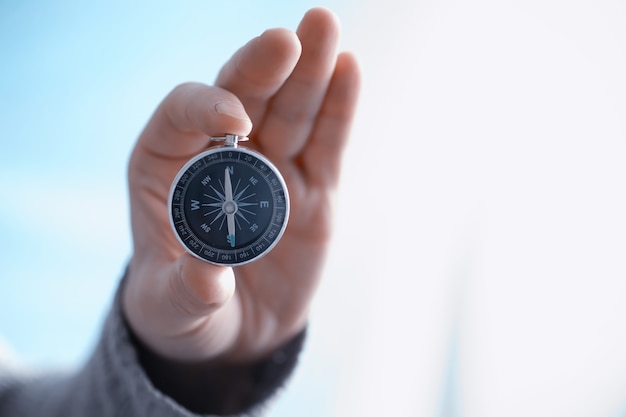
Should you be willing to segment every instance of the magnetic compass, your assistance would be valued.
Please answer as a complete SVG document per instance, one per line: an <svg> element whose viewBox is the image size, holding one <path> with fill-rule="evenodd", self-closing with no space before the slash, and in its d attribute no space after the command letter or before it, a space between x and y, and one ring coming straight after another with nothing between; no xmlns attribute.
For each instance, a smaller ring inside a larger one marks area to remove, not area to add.
<svg viewBox="0 0 626 417"><path fill-rule="evenodd" d="M172 183L168 202L171 224L177 238L187 251L198 258L214 264L232 266L241 265L257 259L268 253L279 241L287 225L289 213L289 199L286 185L279 171L270 161L258 152L237 145L249 138L233 135L214 137L210 140L224 142L223 146L211 148L195 156L182 167Z"/></svg>

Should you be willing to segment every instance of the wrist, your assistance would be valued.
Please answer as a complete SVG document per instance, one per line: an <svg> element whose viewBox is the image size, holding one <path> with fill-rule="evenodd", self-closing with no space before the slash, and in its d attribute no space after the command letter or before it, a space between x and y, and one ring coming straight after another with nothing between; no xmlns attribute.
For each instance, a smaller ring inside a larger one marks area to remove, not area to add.
<svg viewBox="0 0 626 417"><path fill-rule="evenodd" d="M222 360L183 362L166 358L154 352L146 346L131 332L131 339L135 346L139 362L154 387L190 411L200 414L209 414L226 415L243 413L253 409L268 400L285 382L296 366L299 353L305 341L306 328L263 358L248 362L233 362Z"/></svg>

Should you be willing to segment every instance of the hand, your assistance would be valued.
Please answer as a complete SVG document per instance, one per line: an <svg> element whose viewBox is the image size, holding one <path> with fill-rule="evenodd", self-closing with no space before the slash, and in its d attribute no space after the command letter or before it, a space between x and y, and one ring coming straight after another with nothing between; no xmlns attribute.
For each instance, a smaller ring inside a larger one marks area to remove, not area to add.
<svg viewBox="0 0 626 417"><path fill-rule="evenodd" d="M154 352L166 358L184 361L216 361L247 362L263 357L301 331L306 324L308 308L319 281L331 231L333 194L337 185L343 149L347 140L359 89L359 71L354 57L346 53L337 54L338 26L336 18L326 9L312 9L304 17L296 33L283 29L268 30L235 53L222 69L214 86L184 84L173 90L159 106L139 138L129 163L129 181L134 251L123 295L123 310L133 331ZM221 136L226 133L251 137L245 145L255 148L272 160L285 178L291 196L291 214L288 226L280 242L270 254L255 262L231 269L206 263L186 253L176 239L169 225L167 205L169 187L176 173L187 160L209 146L209 136Z"/></svg>

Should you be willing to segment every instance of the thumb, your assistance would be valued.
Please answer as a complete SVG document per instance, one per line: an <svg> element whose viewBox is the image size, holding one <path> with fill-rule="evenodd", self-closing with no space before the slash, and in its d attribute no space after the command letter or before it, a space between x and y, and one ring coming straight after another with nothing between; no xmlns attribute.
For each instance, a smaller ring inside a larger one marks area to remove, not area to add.
<svg viewBox="0 0 626 417"><path fill-rule="evenodd" d="M172 266L168 274L168 284L166 295L174 310L172 313L182 319L195 319L207 316L226 304L233 296L235 289L235 281L231 268L211 265L185 252Z"/></svg>
<svg viewBox="0 0 626 417"><path fill-rule="evenodd" d="M208 264L184 252L175 262L155 268L151 271L136 269L132 262L123 296L123 308L132 329L145 345L155 352L167 358L186 361L208 359L218 355L230 347L234 342L238 332L240 320L240 312L237 301L233 296L235 292L235 281L232 269ZM155 265L152 263L143 263L143 265Z"/></svg>

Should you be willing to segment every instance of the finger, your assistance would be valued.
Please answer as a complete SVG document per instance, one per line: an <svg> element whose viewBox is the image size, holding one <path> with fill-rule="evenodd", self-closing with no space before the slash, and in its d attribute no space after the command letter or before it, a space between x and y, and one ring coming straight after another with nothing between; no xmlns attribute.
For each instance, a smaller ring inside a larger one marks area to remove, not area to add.
<svg viewBox="0 0 626 417"><path fill-rule="evenodd" d="M235 53L231 59L224 65L216 80L217 85L235 94L244 105L250 117L255 124L261 121L265 113L269 99L275 94L289 76L295 67L301 52L300 42L294 32L284 29L271 29L266 31L260 36L253 39Z"/></svg>
<svg viewBox="0 0 626 417"><path fill-rule="evenodd" d="M188 254L184 254L175 262L151 271L136 271L137 264L131 264L130 276L134 278L127 281L124 296L124 306L129 320L141 339L165 356L174 359L183 359L187 360L199 357L210 357L218 354L229 347L236 337L234 333L230 334L229 330L238 328L238 308L225 308L233 298L235 283L231 269L210 265ZM227 320L232 326L210 328L219 320L221 315L230 315ZM206 340L207 334L211 334L212 341ZM151 281L141 283L141 279Z"/></svg>
<svg viewBox="0 0 626 417"><path fill-rule="evenodd" d="M175 88L160 104L138 140L137 147L159 157L172 158L188 157L199 152L207 147L210 136L219 136L228 133L244 136L248 135L252 127L251 121L238 98L232 93L217 87L212 87L198 83L186 83Z"/></svg>
<svg viewBox="0 0 626 417"><path fill-rule="evenodd" d="M317 117L314 129L310 139L302 153L303 168L308 181L327 186L334 186L338 180L343 151L349 137L350 130L355 112L361 84L360 70L356 59L351 53L342 53L338 57L334 73L321 109Z"/></svg>
<svg viewBox="0 0 626 417"><path fill-rule="evenodd" d="M336 50L339 37L339 27L338 20L329 10L322 8L315 8L306 13L296 32L302 45L302 54L295 69L275 96L263 124L257 128L262 147L269 157L277 160L291 158L299 153L310 135L318 112L321 106L336 63Z"/></svg>
<svg viewBox="0 0 626 417"><path fill-rule="evenodd" d="M228 302L234 293L235 289L234 277L230 268L211 265L189 254L185 254L178 259L178 267L172 271L170 286L170 296L174 296L178 293L184 292L183 298L177 297L179 309L192 316L204 316L209 311L221 307Z"/></svg>

